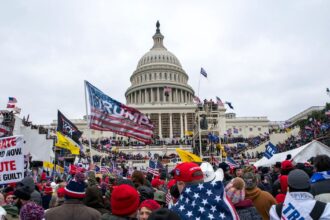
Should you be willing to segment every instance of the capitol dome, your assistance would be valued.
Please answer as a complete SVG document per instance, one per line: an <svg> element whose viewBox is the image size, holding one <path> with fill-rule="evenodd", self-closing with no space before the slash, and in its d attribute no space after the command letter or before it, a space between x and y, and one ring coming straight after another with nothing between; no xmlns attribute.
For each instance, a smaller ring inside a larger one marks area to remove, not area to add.
<svg viewBox="0 0 330 220"><path fill-rule="evenodd" d="M154 44L150 50L142 56L138 62L136 69L130 78L131 85L127 90L125 94L127 102L127 104L140 106L147 104L155 105L160 104L193 104L194 91L188 84L189 77L183 69L179 60L174 54L167 50L163 43L164 36L160 33L160 25L157 20L156 28L156 32L153 37Z"/></svg>

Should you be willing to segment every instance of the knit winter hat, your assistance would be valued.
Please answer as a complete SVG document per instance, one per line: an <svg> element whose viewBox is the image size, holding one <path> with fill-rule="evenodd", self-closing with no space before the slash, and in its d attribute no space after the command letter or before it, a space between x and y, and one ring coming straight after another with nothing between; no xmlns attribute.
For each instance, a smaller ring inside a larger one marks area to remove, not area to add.
<svg viewBox="0 0 330 220"><path fill-rule="evenodd" d="M28 202L30 203L26 203L21 209L20 212L20 220L40 220L44 219L44 209L40 206L33 202Z"/></svg>
<svg viewBox="0 0 330 220"><path fill-rule="evenodd" d="M156 210L160 208L160 206L155 200L149 199L144 201L140 204L139 210L140 209L143 207L145 207L152 211Z"/></svg>
<svg viewBox="0 0 330 220"><path fill-rule="evenodd" d="M288 185L292 188L300 190L301 189L308 189L310 186L309 177L307 173L302 170L296 169L292 171L291 171L288 176Z"/></svg>
<svg viewBox="0 0 330 220"><path fill-rule="evenodd" d="M226 194L227 196L232 202L234 204L238 203L244 200L245 198L245 184L243 179L238 177L235 177L225 188Z"/></svg>
<svg viewBox="0 0 330 220"><path fill-rule="evenodd" d="M78 172L77 174L76 172L75 178L68 183L64 189L65 189L65 196L68 198L83 199L85 196L85 191L86 185L84 181L85 177L84 174Z"/></svg>
<svg viewBox="0 0 330 220"><path fill-rule="evenodd" d="M138 209L139 205L139 195L135 188L131 186L126 184L122 184L122 185L116 187L113 191L111 197L111 201L112 213L113 215L122 216L127 216L133 213Z"/></svg>

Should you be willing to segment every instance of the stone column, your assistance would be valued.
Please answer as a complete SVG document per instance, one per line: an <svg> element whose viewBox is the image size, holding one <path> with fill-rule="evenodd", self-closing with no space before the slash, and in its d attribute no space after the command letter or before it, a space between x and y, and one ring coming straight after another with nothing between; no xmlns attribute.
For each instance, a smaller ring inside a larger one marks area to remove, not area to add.
<svg viewBox="0 0 330 220"><path fill-rule="evenodd" d="M157 89L157 102L160 102L160 95L159 86Z"/></svg>
<svg viewBox="0 0 330 220"><path fill-rule="evenodd" d="M154 97L153 88L150 89L151 95L151 100L150 101L151 103L154 102Z"/></svg>
<svg viewBox="0 0 330 220"><path fill-rule="evenodd" d="M175 102L178 103L179 102L178 95L178 89L175 89L176 93L175 98Z"/></svg>
<svg viewBox="0 0 330 220"><path fill-rule="evenodd" d="M184 102L183 95L183 90L181 90L180 93L180 100L181 98L180 102L183 103Z"/></svg>
<svg viewBox="0 0 330 220"><path fill-rule="evenodd" d="M173 102L172 97L172 91L173 93L172 89L171 92L169 94L169 103L172 103Z"/></svg>
<svg viewBox="0 0 330 220"><path fill-rule="evenodd" d="M180 122L181 134L181 138L183 138L184 134L183 121L183 117L181 112L180 115Z"/></svg>
<svg viewBox="0 0 330 220"><path fill-rule="evenodd" d="M158 128L159 126L159 137L162 138L162 128L161 117L161 113L159 113L159 117L158 118L159 122L157 123L159 123Z"/></svg>
<svg viewBox="0 0 330 220"><path fill-rule="evenodd" d="M187 113L184 113L184 126L185 124L184 128L185 126L185 131L188 131L187 122Z"/></svg>
<svg viewBox="0 0 330 220"><path fill-rule="evenodd" d="M172 118L172 113L169 113L170 128L170 138L173 138L173 131Z"/></svg>
<svg viewBox="0 0 330 220"><path fill-rule="evenodd" d="M144 90L145 94L145 98L144 103L148 103L149 102L148 97L148 93L147 89Z"/></svg>

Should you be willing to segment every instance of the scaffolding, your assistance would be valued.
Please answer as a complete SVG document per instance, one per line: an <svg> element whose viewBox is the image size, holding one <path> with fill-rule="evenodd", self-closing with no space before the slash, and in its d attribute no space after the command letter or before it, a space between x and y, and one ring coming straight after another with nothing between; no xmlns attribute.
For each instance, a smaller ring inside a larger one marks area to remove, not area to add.
<svg viewBox="0 0 330 220"><path fill-rule="evenodd" d="M210 102L204 101L204 104L199 104L196 110L195 115L195 122L193 138L193 149L194 153L200 156L204 160L208 160L210 161L215 160L222 161L222 152L220 148L221 144L221 139L222 135L221 135L224 131L225 112L226 110L223 106L219 106L215 103L211 101ZM219 137L219 140L215 142L209 140L209 136L215 136Z"/></svg>

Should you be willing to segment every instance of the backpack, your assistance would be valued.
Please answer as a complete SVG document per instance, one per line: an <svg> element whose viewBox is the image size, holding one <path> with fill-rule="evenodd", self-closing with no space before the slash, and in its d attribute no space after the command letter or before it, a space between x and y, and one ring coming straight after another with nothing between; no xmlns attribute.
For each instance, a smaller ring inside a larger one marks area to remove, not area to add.
<svg viewBox="0 0 330 220"><path fill-rule="evenodd" d="M318 201L316 201L316 202L310 214L309 214L312 219L315 220L319 220L322 215L326 207L326 203ZM276 210L277 215L281 218L282 215L283 203L279 203L281 204L276 204L275 208Z"/></svg>

